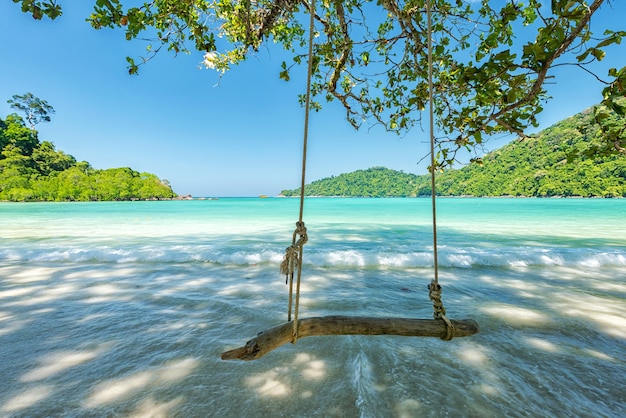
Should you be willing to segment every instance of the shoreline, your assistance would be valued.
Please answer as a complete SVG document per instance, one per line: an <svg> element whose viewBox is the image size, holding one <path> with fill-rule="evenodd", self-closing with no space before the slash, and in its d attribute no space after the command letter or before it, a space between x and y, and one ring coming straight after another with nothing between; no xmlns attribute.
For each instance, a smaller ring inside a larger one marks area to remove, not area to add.
<svg viewBox="0 0 626 418"><path fill-rule="evenodd" d="M63 201L45 200L14 201L10 200L0 200L0 203L99 203L108 202L108 203L121 202L151 202L174 201L218 201L222 199L299 199L299 196L290 196L279 195L262 197L254 196L224 196L214 197L186 196L171 198L137 199L115 200L67 200ZM613 199L618 200L625 199L626 197L616 196L510 196L475 196L471 195L451 196L436 196L437 199L553 199L590 200ZM371 196L316 196L305 196L306 199L430 199L430 196L381 196L377 197Z"/></svg>

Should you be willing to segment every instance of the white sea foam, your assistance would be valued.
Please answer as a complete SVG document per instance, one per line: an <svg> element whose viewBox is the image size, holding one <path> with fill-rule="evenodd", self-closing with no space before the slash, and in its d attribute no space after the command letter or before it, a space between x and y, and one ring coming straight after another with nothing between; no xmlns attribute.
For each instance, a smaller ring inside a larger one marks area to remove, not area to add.
<svg viewBox="0 0 626 418"><path fill-rule="evenodd" d="M96 245L92 246L76 246L69 243L58 246L40 245L9 247L0 245L0 259L27 262L108 262L116 263L145 262L151 263L158 262L172 263L205 262L226 265L250 265L267 263L276 264L281 263L284 253L278 246L273 250L264 245L262 249L255 246L231 246L177 244L172 246L167 245L143 244L126 245L121 247ZM444 267L469 268L481 266L509 266L514 267L537 266L579 266L599 269L603 266L626 266L626 250L598 248L588 249L572 249L536 247L500 248L487 251L479 248L455 248L447 247L439 250L439 262ZM305 248L304 263L315 266L402 268L421 267L430 267L433 263L432 251L391 252L370 248L359 250L316 247Z"/></svg>

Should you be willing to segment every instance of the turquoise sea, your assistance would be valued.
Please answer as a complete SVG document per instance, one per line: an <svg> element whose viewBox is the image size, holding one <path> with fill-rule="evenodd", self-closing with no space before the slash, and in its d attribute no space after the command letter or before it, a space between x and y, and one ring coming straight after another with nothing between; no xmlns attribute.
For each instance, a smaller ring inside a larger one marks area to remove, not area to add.
<svg viewBox="0 0 626 418"><path fill-rule="evenodd" d="M251 362L221 361L220 353L243 345L257 333L286 321L288 288L278 269L298 217L298 199L225 198L217 200L99 203L0 203L0 417L576 417L626 417L626 199L438 199L440 281L449 318L474 318L481 326L480 334L447 342L436 338L384 336L340 336L303 338ZM299 316L345 315L432 318L432 308L426 288L433 275L430 199L341 199L311 198L305 202L304 218L310 235L305 251Z"/></svg>

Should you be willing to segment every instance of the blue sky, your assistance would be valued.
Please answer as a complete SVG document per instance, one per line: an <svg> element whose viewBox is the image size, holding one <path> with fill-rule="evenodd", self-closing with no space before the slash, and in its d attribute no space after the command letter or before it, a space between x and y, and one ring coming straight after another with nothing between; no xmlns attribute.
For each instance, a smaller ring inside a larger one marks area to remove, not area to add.
<svg viewBox="0 0 626 418"><path fill-rule="evenodd" d="M125 41L121 31L94 30L84 20L89 14L91 1L63 1L64 15L55 21L43 20L38 22L20 11L18 5L5 0L0 5L0 118L14 111L5 102L15 94L30 92L52 105L56 111L51 123L38 125L41 140L50 140L59 149L99 169L128 166L138 171L147 171L170 181L176 193L198 196L240 196L277 195L282 189L299 187L304 112L297 102L297 95L304 91L304 74L292 74L292 82L286 83L278 78L280 63L285 57L283 51L262 49L256 56L228 72L220 79L214 71L200 68L201 52L175 57L165 51L141 68L139 76L127 75L125 56L141 56L146 44ZM417 128L402 138L376 127L356 131L345 122L342 110L337 103L326 105L323 111L311 114L307 181L379 165L416 174L426 174L426 162L418 163L427 153L427 134ZM541 129L599 102L601 86L588 73L568 67L554 71L555 79L547 88L553 97L539 118ZM626 1L614 1L612 7L603 6L594 24L607 25L613 29L625 29ZM604 76L607 68L626 66L626 44L609 49L609 56L597 69ZM491 150L504 145L506 138L489 142Z"/></svg>

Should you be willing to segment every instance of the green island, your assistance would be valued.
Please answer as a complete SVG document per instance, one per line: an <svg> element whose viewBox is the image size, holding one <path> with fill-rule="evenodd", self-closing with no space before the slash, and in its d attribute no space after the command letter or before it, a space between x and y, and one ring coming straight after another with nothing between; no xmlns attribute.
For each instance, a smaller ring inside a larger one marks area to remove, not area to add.
<svg viewBox="0 0 626 418"><path fill-rule="evenodd" d="M446 170L436 175L436 191L438 196L457 196L496 197L505 196L528 197L626 197L626 156L622 153L607 153L600 151L608 135L623 143L626 139L626 117L596 106L557 123L532 137L516 140L462 168ZM417 175L380 167L374 167L317 180L305 186L305 195L310 196L349 197L408 197L429 196L431 192L430 175ZM281 195L289 197L300 195L300 188L291 190L282 190Z"/></svg>
<svg viewBox="0 0 626 418"><path fill-rule="evenodd" d="M30 127L26 125L25 119L14 113L0 120L0 201L107 201L172 199L177 197L167 180L161 180L155 174L135 171L128 167L103 169L94 169L87 161L77 161L73 156L56 149L52 142L39 140L35 125L40 122L50 122L50 114L55 111L46 102L28 93L22 96L13 96L15 100L9 100L13 107L24 112Z"/></svg>

